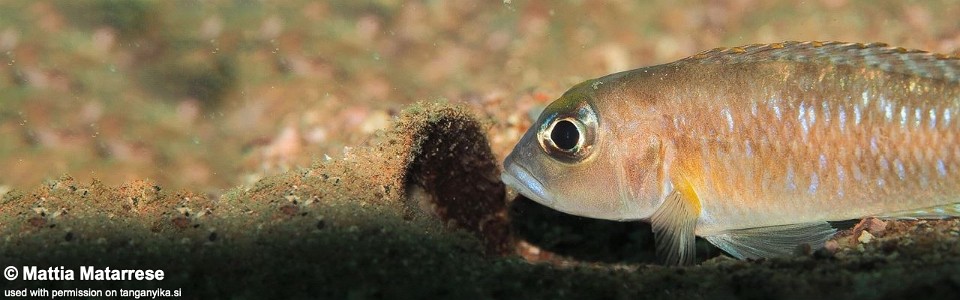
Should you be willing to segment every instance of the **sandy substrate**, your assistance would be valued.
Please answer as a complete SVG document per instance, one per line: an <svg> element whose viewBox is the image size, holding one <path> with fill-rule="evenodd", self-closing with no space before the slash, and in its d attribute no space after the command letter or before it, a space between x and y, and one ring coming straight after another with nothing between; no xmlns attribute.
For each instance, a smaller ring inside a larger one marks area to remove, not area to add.
<svg viewBox="0 0 960 300"><path fill-rule="evenodd" d="M229 190L217 198L188 191L173 191L139 180L117 187L62 178L33 189L7 191L0 201L0 266L62 266L75 270L84 265L116 268L163 269L167 275L163 281L2 281L2 289L45 288L95 288L180 289L188 297L277 298L528 298L661 298L898 299L913 297L953 299L960 289L960 223L956 220L928 221L869 221L840 233L825 250L800 252L796 257L755 261L733 261L702 242L697 255L707 260L693 267L662 267L651 264L653 249L648 225L599 221L563 215L521 198L513 200L499 180L499 166L487 143L488 124L461 107L439 102L408 107L390 127L363 146L348 150L344 157L317 162L311 168L270 176L249 187Z"/></svg>

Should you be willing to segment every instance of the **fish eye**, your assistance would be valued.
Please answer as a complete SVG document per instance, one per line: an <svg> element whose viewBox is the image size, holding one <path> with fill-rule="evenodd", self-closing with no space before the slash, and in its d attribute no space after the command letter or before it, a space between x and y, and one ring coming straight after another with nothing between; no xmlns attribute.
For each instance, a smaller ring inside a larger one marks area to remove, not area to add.
<svg viewBox="0 0 960 300"><path fill-rule="evenodd" d="M579 127L573 123L575 120L562 119L555 123L550 133L550 138L553 142L560 150L569 151L573 150L581 143L580 136L581 136Z"/></svg>
<svg viewBox="0 0 960 300"><path fill-rule="evenodd" d="M542 150L552 158L561 162L570 163L575 163L589 158L595 147L596 131L598 122L596 115L588 104L584 103L572 110L554 113L543 119L538 132L538 140Z"/></svg>

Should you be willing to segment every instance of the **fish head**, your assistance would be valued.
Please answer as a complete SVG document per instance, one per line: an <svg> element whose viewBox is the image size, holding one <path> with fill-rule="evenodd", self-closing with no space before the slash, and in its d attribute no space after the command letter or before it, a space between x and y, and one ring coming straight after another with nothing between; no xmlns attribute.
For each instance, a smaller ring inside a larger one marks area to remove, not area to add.
<svg viewBox="0 0 960 300"><path fill-rule="evenodd" d="M614 109L596 98L604 96L595 80L581 83L547 106L537 120L523 136L504 162L504 171L501 178L504 183L524 196L550 208L570 214L594 218L617 220L642 219L652 214L652 203L659 194L661 183L646 175L628 179L626 174L648 173L657 174L658 157L624 169L624 147L616 144L623 134L618 133L619 128L605 123L598 109ZM650 145L645 138L643 142L637 142L634 147L656 149L659 154L659 144ZM645 201L637 199L640 190L656 191ZM635 143L635 132L624 135L630 139L623 142Z"/></svg>

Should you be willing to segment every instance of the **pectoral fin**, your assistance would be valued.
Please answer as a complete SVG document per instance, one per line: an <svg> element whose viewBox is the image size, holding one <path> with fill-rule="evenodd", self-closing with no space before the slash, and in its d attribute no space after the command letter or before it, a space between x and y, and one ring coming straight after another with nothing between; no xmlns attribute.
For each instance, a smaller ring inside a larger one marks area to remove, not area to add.
<svg viewBox="0 0 960 300"><path fill-rule="evenodd" d="M809 223L731 230L716 235L704 236L708 241L729 254L740 259L752 258L753 259L793 255L799 246L805 244L809 245L814 249L820 249L837 231L826 222Z"/></svg>
<svg viewBox="0 0 960 300"><path fill-rule="evenodd" d="M676 190L667 197L664 202L652 216L650 220L655 237L658 260L667 265L688 265L694 263L695 255L695 229L700 211L699 201L692 189L681 189Z"/></svg>

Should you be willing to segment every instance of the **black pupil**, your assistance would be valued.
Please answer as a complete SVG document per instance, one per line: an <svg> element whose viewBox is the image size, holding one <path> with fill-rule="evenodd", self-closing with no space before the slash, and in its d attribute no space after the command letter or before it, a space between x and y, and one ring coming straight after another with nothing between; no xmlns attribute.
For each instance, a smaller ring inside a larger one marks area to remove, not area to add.
<svg viewBox="0 0 960 300"><path fill-rule="evenodd" d="M550 136L556 146L563 150L570 150L577 146L579 139L579 134L580 134L576 125L569 121L565 120L561 120L555 124Z"/></svg>

